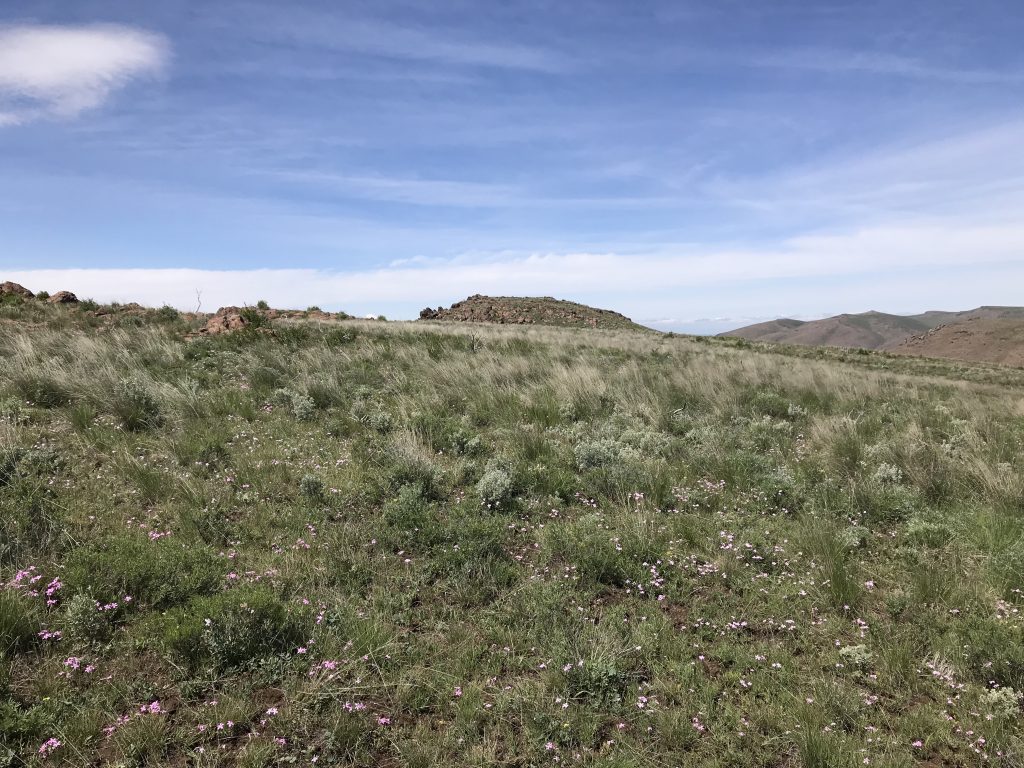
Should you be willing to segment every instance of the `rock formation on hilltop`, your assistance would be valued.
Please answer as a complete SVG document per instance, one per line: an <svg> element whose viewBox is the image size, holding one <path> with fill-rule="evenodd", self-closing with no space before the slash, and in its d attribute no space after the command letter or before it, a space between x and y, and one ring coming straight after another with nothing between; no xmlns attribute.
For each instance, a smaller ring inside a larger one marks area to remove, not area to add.
<svg viewBox="0 0 1024 768"><path fill-rule="evenodd" d="M27 299L34 298L34 293L20 284L9 281L5 281L0 286L0 296L7 296L12 295Z"/></svg>
<svg viewBox="0 0 1024 768"><path fill-rule="evenodd" d="M603 328L608 329L622 328L639 329L644 328L617 312L594 308L583 304L546 297L490 297L477 294L454 304L449 308L426 308L420 312L420 319L447 322L463 322Z"/></svg>

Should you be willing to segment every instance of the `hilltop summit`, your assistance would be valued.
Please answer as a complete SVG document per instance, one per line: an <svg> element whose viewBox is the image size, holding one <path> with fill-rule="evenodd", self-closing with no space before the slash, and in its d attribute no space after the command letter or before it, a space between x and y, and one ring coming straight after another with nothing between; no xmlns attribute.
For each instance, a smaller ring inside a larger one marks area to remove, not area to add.
<svg viewBox="0 0 1024 768"><path fill-rule="evenodd" d="M569 327L585 327L611 329L636 329L649 330L617 312L550 297L493 297L476 294L447 308L426 308L420 312L420 320L509 324L530 324Z"/></svg>

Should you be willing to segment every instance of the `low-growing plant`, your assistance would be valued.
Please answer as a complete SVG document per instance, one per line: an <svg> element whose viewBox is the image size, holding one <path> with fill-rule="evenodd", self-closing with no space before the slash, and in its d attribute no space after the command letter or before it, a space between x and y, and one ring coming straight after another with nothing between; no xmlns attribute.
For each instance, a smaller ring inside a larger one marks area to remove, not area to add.
<svg viewBox="0 0 1024 768"><path fill-rule="evenodd" d="M65 588L69 594L82 593L101 603L123 603L126 597L160 609L181 604L194 596L212 592L223 583L223 571L215 552L201 545L177 541L175 536L153 540L127 532L82 545L71 552L66 563L64 576Z"/></svg>
<svg viewBox="0 0 1024 768"><path fill-rule="evenodd" d="M490 508L496 508L507 507L516 495L512 475L505 469L496 465L490 465L476 484L476 490L483 504Z"/></svg>
<svg viewBox="0 0 1024 768"><path fill-rule="evenodd" d="M320 478L315 475L306 473L301 479L299 486L300 492L302 496L311 502L320 504L324 502L326 497L324 482Z"/></svg>
<svg viewBox="0 0 1024 768"><path fill-rule="evenodd" d="M310 628L307 618L283 602L271 591L258 587L244 587L209 596L195 598L187 604L155 620L152 630L162 647L196 671L208 665L221 672L242 666L269 654L295 652L307 639Z"/></svg>
<svg viewBox="0 0 1024 768"><path fill-rule="evenodd" d="M12 383L15 389L24 399L33 404L45 408L56 408L71 402L72 398L70 390L65 383L50 375L43 373L28 372L19 374L12 379Z"/></svg>
<svg viewBox="0 0 1024 768"><path fill-rule="evenodd" d="M112 397L112 409L124 428L130 431L141 431L159 427L164 421L160 403L149 384L140 378L134 377L122 380L117 386Z"/></svg>

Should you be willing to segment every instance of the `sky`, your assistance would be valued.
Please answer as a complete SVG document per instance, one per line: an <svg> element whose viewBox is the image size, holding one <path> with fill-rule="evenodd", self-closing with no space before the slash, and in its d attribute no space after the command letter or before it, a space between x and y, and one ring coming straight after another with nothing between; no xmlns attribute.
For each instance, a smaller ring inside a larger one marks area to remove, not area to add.
<svg viewBox="0 0 1024 768"><path fill-rule="evenodd" d="M73 290L81 297L203 309L257 302L405 318L473 294L554 296L611 308L659 329L711 332L779 316L808 318L873 309L901 313L1024 302L1024 6L1016 0L649 0L642 2L525 0L221 1L37 0L0 4L0 280L15 280L34 290Z"/></svg>

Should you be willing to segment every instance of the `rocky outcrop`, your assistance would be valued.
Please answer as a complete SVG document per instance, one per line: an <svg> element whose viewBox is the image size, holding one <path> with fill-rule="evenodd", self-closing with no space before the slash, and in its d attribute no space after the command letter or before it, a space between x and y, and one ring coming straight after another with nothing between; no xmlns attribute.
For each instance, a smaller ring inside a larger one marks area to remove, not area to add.
<svg viewBox="0 0 1024 768"><path fill-rule="evenodd" d="M203 335L219 335L243 329L250 325L250 321L242 314L242 309L234 306L220 308L213 316L211 316L199 333Z"/></svg>
<svg viewBox="0 0 1024 768"><path fill-rule="evenodd" d="M10 281L7 281L0 284L0 297L5 296L18 296L24 299L30 299L34 297L34 293L21 285Z"/></svg>
<svg viewBox="0 0 1024 768"><path fill-rule="evenodd" d="M73 292L61 290L48 297L47 302L53 304L74 304L79 302L77 297Z"/></svg>
<svg viewBox="0 0 1024 768"><path fill-rule="evenodd" d="M421 320L460 322L473 322L523 325L530 324L577 327L606 328L642 328L626 317L616 312L595 308L572 302L546 297L490 297L477 294L457 303L448 308L424 308L419 315Z"/></svg>

